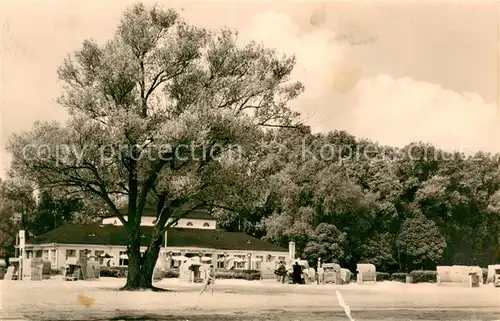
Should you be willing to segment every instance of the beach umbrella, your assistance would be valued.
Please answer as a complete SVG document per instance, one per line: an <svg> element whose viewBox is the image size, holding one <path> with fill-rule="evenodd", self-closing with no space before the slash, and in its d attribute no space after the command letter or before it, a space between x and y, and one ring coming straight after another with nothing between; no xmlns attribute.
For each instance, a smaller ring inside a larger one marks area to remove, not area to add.
<svg viewBox="0 0 500 321"><path fill-rule="evenodd" d="M206 262L208 262L212 260L212 258L207 256L203 256L205 257L201 257L201 261Z"/></svg>
<svg viewBox="0 0 500 321"><path fill-rule="evenodd" d="M186 256L172 256L172 260L177 261L184 261L188 259Z"/></svg>
<svg viewBox="0 0 500 321"><path fill-rule="evenodd" d="M102 254L98 257L105 258L113 258L113 256L112 256L107 253L104 253Z"/></svg>
<svg viewBox="0 0 500 321"><path fill-rule="evenodd" d="M127 254L123 254L119 256L120 259L124 259L128 260L128 255Z"/></svg>
<svg viewBox="0 0 500 321"><path fill-rule="evenodd" d="M67 259L65 263L67 265L77 265L78 261L79 260L75 257L71 257Z"/></svg>
<svg viewBox="0 0 500 321"><path fill-rule="evenodd" d="M241 263L245 262L245 260L241 258L235 257L231 258L230 260L237 263Z"/></svg>
<svg viewBox="0 0 500 321"><path fill-rule="evenodd" d="M189 259L191 260L187 261L188 266L194 266L192 265L200 266L203 264L198 260Z"/></svg>

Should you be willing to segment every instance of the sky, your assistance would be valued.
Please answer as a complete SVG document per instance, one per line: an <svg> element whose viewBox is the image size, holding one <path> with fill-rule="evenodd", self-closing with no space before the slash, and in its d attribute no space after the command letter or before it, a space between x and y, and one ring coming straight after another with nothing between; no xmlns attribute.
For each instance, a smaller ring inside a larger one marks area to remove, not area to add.
<svg viewBox="0 0 500 321"><path fill-rule="evenodd" d="M498 6L491 2L395 2L367 1L330 3L287 1L274 2L256 1L239 2L235 1L159 1L142 2L177 9L188 22L207 28L229 27L239 31L242 41L257 40L279 51L296 55L297 65L292 77L303 82L307 91L291 105L315 131L345 130L361 138L369 138L388 145L403 146L413 141L428 142L447 150L500 152L500 123L497 93L499 89ZM112 37L124 8L136 2L127 0L87 1L65 0L3 0L0 4L1 33L0 50L1 65L0 74L0 141L2 148L0 155L0 177L4 177L11 158L4 148L10 135L30 129L34 121L66 120L66 111L55 102L62 91L55 72L65 57L80 47L84 39L92 38L101 44Z"/></svg>

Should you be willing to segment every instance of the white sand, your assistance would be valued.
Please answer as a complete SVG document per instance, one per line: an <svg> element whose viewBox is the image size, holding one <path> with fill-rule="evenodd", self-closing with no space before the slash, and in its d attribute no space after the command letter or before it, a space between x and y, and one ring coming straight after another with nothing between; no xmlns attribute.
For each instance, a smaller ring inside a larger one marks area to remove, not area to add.
<svg viewBox="0 0 500 321"><path fill-rule="evenodd" d="M494 288L491 284L475 288L468 288L456 286L438 286L434 284L407 284L392 282L384 282L360 285L354 284L340 286L332 285L282 285L272 282L229 280L217 280L215 293L212 297L208 291L201 298L198 294L201 284L185 284L176 279L168 279L155 284L156 286L175 290L179 292L123 292L114 290L124 285L124 279L103 278L98 281L63 282L60 278L41 281L0 281L0 291L2 295L2 316L12 318L29 319L42 313L48 319L73 319L84 315L90 317L110 317L120 313L153 313L157 314L196 313L224 313L265 311L270 309L327 311L340 311L334 292L338 288L351 310L411 308L428 309L475 309L500 311L500 288ZM77 298L80 293L95 300L93 306L87 307L77 304Z"/></svg>

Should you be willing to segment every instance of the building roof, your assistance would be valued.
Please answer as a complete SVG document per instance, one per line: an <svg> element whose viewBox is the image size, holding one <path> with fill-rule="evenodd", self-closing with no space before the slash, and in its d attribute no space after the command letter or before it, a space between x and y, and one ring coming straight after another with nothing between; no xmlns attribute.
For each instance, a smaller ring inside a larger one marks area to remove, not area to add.
<svg viewBox="0 0 500 321"><path fill-rule="evenodd" d="M224 250L259 251L265 251L288 252L288 250L245 234L241 232L229 232L213 229L172 228L167 231L167 247L195 248L206 248ZM49 243L70 244L107 245L127 245L127 233L125 228L121 226L94 224L66 224L44 234L36 237L26 242L29 244L45 244ZM147 226L141 226L141 233L145 236L141 238L141 246L147 246L152 233L153 227Z"/></svg>
<svg viewBox="0 0 500 321"><path fill-rule="evenodd" d="M211 214L209 210L203 209L200 209L191 211L190 212L183 216L183 218L194 219L196 219L215 220L215 219ZM147 217L156 217L156 209L154 208L144 208L142 216ZM124 215L127 216L127 209L123 209L119 211Z"/></svg>

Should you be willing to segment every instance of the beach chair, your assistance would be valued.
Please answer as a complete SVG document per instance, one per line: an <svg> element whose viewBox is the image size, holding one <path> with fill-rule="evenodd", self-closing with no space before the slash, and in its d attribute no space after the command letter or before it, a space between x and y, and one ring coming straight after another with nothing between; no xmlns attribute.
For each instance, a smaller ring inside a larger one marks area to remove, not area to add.
<svg viewBox="0 0 500 321"><path fill-rule="evenodd" d="M15 267L13 266L9 266L7 269L6 273L4 277L4 280L12 280L14 279L15 271Z"/></svg>
<svg viewBox="0 0 500 321"><path fill-rule="evenodd" d="M70 274L65 277L65 280L68 281L77 281L79 278L80 269L79 268L75 268L75 270Z"/></svg>

